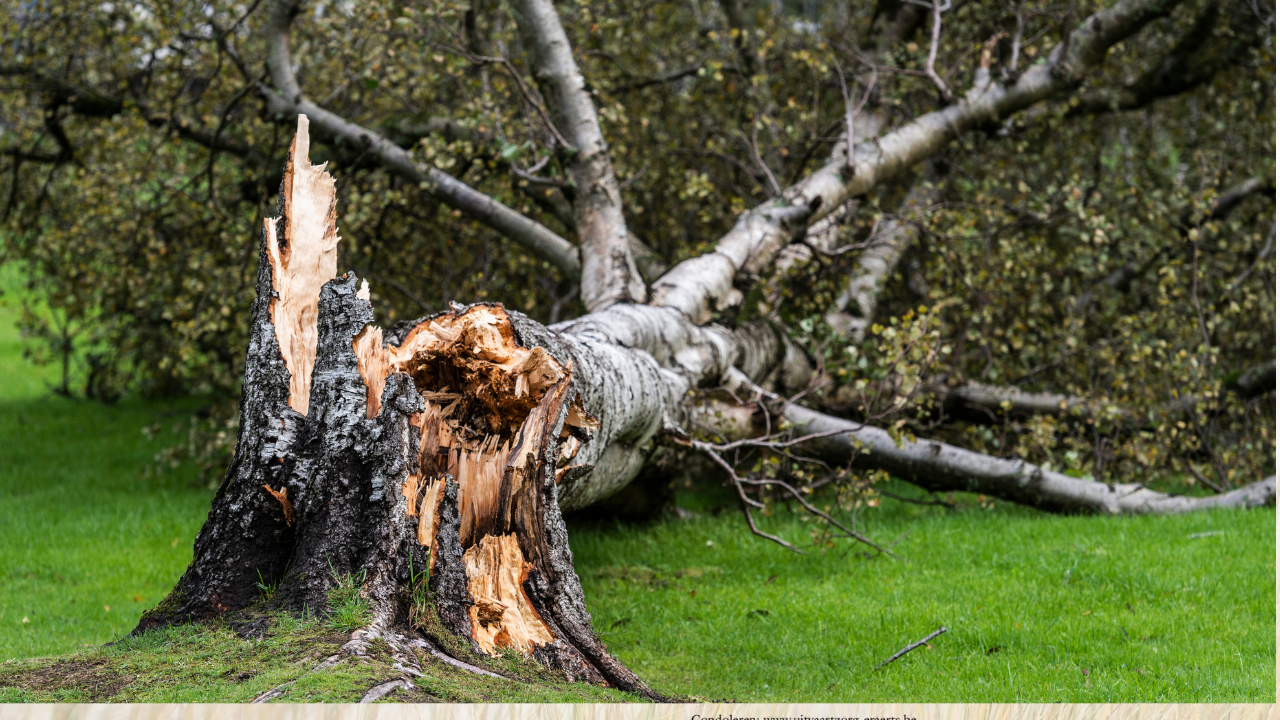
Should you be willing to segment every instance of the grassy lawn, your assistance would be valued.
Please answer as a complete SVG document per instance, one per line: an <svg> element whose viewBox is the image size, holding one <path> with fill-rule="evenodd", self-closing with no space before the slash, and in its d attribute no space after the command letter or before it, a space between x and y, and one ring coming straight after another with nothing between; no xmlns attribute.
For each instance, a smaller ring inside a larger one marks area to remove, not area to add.
<svg viewBox="0 0 1280 720"><path fill-rule="evenodd" d="M745 534L738 512L642 529L618 528L573 534L576 561L595 624L620 659L656 685L669 691L744 701L1087 702L1273 702L1276 695L1275 511L1271 510L1154 518L1051 517L1011 507L953 512L889 502L866 516L865 526L877 538L890 541L910 531L896 548L908 561L865 557L846 546L802 558ZM790 514L765 527L796 542L808 537L808 527ZM942 626L949 632L880 670L874 668L899 649Z"/></svg>
<svg viewBox="0 0 1280 720"><path fill-rule="evenodd" d="M47 389L58 379L54 367L38 368L22 359L22 342L15 327L19 305L16 274L9 267L0 272L0 363L0 575L0 659L59 654L117 639L134 628L142 611L162 599L190 559L192 542L210 502L211 492L191 486L189 473L174 473L147 480L142 473L157 450L175 439L168 431L148 442L141 428L167 418L170 426L183 416L168 404L126 399L113 406L56 396Z"/></svg>
<svg viewBox="0 0 1280 720"><path fill-rule="evenodd" d="M910 531L896 548L908 561L868 556L845 545L802 557L750 536L736 511L716 513L724 498L713 488L680 497L700 517L641 526L578 522L571 526L572 547L597 628L618 656L661 692L740 701L1074 701L1274 702L1276 695L1275 513L1273 509L1155 518L1053 517L1003 505L949 511L886 501L859 521L877 539L889 542ZM53 376L24 362L15 326L16 301L12 292L0 300L0 660L79 653L60 666L82 673L112 663L150 681L151 691L122 689L118 699L242 700L301 667L264 664L274 645L249 646L226 628L174 631L97 650L131 630L142 611L161 599L184 569L211 496L182 470L147 480L142 472L156 451L174 439L169 428L192 406L127 399L114 406L58 398L46 390ZM465 687L444 674L432 696L460 700L617 699L608 694L550 689L522 695L508 688ZM765 529L808 547L809 525L785 510L764 521ZM880 671L876 664L941 625L950 631ZM304 677L293 700L351 699L322 688L310 692ZM282 619L277 644L317 630ZM141 429L159 420L166 433L148 441ZM350 670L342 681L362 688L365 670ZM26 690L0 691L0 700L32 699ZM16 276L0 269L0 285L12 290ZM204 664L183 669L172 658L194 658ZM218 685L211 677L243 678Z"/></svg>

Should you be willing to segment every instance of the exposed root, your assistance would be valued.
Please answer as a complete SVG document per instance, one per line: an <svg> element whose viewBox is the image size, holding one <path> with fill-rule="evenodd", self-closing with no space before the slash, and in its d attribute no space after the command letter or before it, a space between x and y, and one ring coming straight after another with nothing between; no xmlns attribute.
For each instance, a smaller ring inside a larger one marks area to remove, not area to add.
<svg viewBox="0 0 1280 720"><path fill-rule="evenodd" d="M412 680L402 677L384 682L369 689L359 701L359 704L363 704L372 703L400 689L409 690L413 688Z"/></svg>
<svg viewBox="0 0 1280 720"><path fill-rule="evenodd" d="M295 681L290 681L273 688L251 700L249 704L263 704L282 696L286 693L289 687L293 685Z"/></svg>
<svg viewBox="0 0 1280 720"><path fill-rule="evenodd" d="M354 631L350 639L335 653L319 663L301 676L271 689L254 698L250 704L265 703L285 695L290 687L303 677L334 667L350 657L367 655L373 639L380 639L389 647L393 661L392 670L402 673L401 677L377 685L370 689L359 702L364 703L373 702L400 688L409 689L413 687L411 677L422 677L423 671L416 654L407 648L423 642L418 638L406 639L403 635L385 630L386 618L381 616L368 626Z"/></svg>
<svg viewBox="0 0 1280 720"><path fill-rule="evenodd" d="M441 651L430 641L420 638L414 638L407 643L412 647L420 648L433 657L454 667L475 674L504 679L501 675L454 658Z"/></svg>

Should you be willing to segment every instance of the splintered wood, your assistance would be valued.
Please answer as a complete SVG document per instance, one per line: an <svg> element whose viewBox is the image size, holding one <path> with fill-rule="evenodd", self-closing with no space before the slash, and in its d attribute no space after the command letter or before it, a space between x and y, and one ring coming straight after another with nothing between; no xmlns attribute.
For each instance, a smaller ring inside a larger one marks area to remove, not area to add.
<svg viewBox="0 0 1280 720"><path fill-rule="evenodd" d="M283 485L280 491L276 491L268 485L265 484L261 486L280 503L287 526L291 527L295 519L294 511L291 503L287 497L287 487Z"/></svg>
<svg viewBox="0 0 1280 720"><path fill-rule="evenodd" d="M385 380L389 373L389 354L383 351L383 333L380 327L368 325L354 338L353 345L357 359L358 368L367 385L367 418L375 418L381 413L381 398L385 385Z"/></svg>
<svg viewBox="0 0 1280 720"><path fill-rule="evenodd" d="M523 589L523 583L531 566L525 560L514 533L499 536L487 535L476 545L463 554L468 577L468 588L475 602L470 610L474 639L484 652L495 656L501 648L515 648L527 654L536 646L552 642L554 638L530 602Z"/></svg>
<svg viewBox="0 0 1280 720"><path fill-rule="evenodd" d="M434 559L439 503L446 473L458 483L459 534L474 602L471 609L475 638L485 652L494 653L507 646L526 652L553 639L524 596L521 584L542 557L542 537L524 538L534 555L526 558L520 549L520 531L539 535L542 525L535 484L529 482L565 439L570 459L580 445L570 434L575 428L584 439L597 425L575 397L567 409L563 404L571 398L570 373L542 347L526 348L517 345L510 320L501 306L474 306L458 313L447 313L414 326L397 346L384 343L382 330L369 326L352 341L358 367L367 387L367 417L377 417L381 410L381 394L390 373L408 373L425 402L425 410L409 420L419 435L419 473L409 476L403 485L406 515L418 518L418 543L431 547ZM560 434L551 432L562 413L568 418Z"/></svg>
<svg viewBox="0 0 1280 720"><path fill-rule="evenodd" d="M271 319L285 364L290 373L289 406L301 414L307 414L312 372L316 356L318 303L320 290L323 284L337 275L337 257L336 192L334 179L320 166L312 166L308 158L309 146L308 123L306 116L299 114L297 132L291 146L283 184L283 239L277 235L280 218L266 219L264 226L268 258L272 269L274 297L270 305Z"/></svg>

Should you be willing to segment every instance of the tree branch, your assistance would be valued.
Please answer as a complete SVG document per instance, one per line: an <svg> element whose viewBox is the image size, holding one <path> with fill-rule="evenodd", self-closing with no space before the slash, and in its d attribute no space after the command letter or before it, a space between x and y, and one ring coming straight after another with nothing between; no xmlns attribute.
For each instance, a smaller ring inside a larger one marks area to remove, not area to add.
<svg viewBox="0 0 1280 720"><path fill-rule="evenodd" d="M421 118L409 116L395 119L382 124L382 132L387 138L401 147L409 149L423 138L432 135L440 135L448 142L471 142L474 146L494 141L494 133L490 131L482 131L465 125L454 119L446 117L431 117Z"/></svg>
<svg viewBox="0 0 1280 720"><path fill-rule="evenodd" d="M108 118L124 113L127 109L124 100L24 66L0 66L0 76L25 77L31 81L31 88L43 94L51 107L67 107L72 112L83 117ZM249 157L254 151L245 143L196 125L193 121L179 114L166 115L152 110L144 103L135 103L148 124L158 129L170 128L182 139L192 141L207 148L241 157Z"/></svg>
<svg viewBox="0 0 1280 720"><path fill-rule="evenodd" d="M1226 47L1212 57L1204 58L1200 51L1214 40L1215 30L1221 11L1221 5L1215 2L1207 4L1197 17L1191 27L1178 41L1168 55L1132 83L1119 87L1101 88L1080 94L1076 105L1068 112L1068 116L1133 110L1143 107L1157 100L1186 92L1209 81L1220 71L1238 59L1246 49L1261 42L1262 34L1245 27L1237 27L1231 35Z"/></svg>
<svg viewBox="0 0 1280 720"><path fill-rule="evenodd" d="M943 195L943 186L931 172L927 177L913 184L903 201L897 217L887 220L876 234L875 242L858 256L857 262L850 272L848 283L825 318L836 332L848 336L852 342L860 342L874 317L880 293L889 275L894 271L902 255L919 237L919 224L912 216L939 202Z"/></svg>
<svg viewBox="0 0 1280 720"><path fill-rule="evenodd" d="M881 429L826 415L757 388L739 374L737 381L743 395L755 394L765 399L771 410L792 423L795 433L822 434L806 444L807 451L832 464L883 470L931 492L972 492L1054 512L1120 514L1181 513L1211 508L1252 507L1275 503L1275 475L1236 490L1209 497L1176 496L1153 491L1137 483L1113 484L1076 478L1046 470L1016 458L998 458L935 441L895 438ZM841 429L843 434L824 434Z"/></svg>
<svg viewBox="0 0 1280 720"><path fill-rule="evenodd" d="M293 73L289 45L290 28L297 5L289 0L276 0L265 27L268 48L267 59L272 87L262 86L261 91L270 111L278 115L301 114L308 116L313 130L334 139L340 139L362 150L386 169L425 186L426 190L446 204L464 212L517 243L535 255L550 262L569 276L576 276L581 267L576 247L546 227L433 167L424 168L414 161L410 154L380 134L350 122L316 105L304 96Z"/></svg>
<svg viewBox="0 0 1280 720"><path fill-rule="evenodd" d="M569 170L575 185L574 209L581 250L582 272L580 281L582 301L592 311L620 302L642 302L645 298L645 287L630 250L620 190L594 105L555 7L549 0L515 0L512 4L535 77L546 98L555 123L574 147Z"/></svg>
<svg viewBox="0 0 1280 720"><path fill-rule="evenodd" d="M1148 426L1147 415L1132 408L1103 404L1075 396L1050 392L1029 392L1015 386L999 386L973 381L966 381L958 385L948 387L942 384L932 391L942 400L944 409L951 415L970 410L982 410L990 420L1000 413L1012 416L1050 415L1083 419L1090 418L1118 423L1131 428ZM1230 376L1223 381L1221 399L1225 400L1229 393L1248 400L1276 389L1275 361L1271 360ZM1191 412L1202 397L1188 396L1159 406L1160 412L1184 413ZM837 402L842 401L843 387L837 393Z"/></svg>
<svg viewBox="0 0 1280 720"><path fill-rule="evenodd" d="M742 295L732 284L738 272L758 273L771 264L781 250L809 223L828 215L846 201L899 174L943 148L953 138L981 124L995 122L1042 101L1078 83L1090 68L1102 61L1109 48L1169 11L1180 0L1123 0L1089 17L1050 53L1048 62L1028 68L1010 88L995 82L941 110L927 114L873 142L861 143L852 162L832 161L784 192L782 200L765 204L743 214L713 252L680 263L654 285L652 304L676 308L699 324L710 319L714 311L738 304Z"/></svg>

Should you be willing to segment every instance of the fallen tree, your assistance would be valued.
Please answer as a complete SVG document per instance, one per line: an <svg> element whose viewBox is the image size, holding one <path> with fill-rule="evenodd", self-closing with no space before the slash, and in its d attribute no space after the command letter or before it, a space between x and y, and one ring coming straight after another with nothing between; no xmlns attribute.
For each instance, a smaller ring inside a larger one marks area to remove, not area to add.
<svg viewBox="0 0 1280 720"><path fill-rule="evenodd" d="M535 73L568 136L591 147L571 155L582 189L575 203L584 272L606 273L583 281L591 289L590 314L549 328L498 304L457 305L389 329L376 327L368 287L355 273L338 271L339 216L333 177L309 160L311 122L328 134L361 138L378 161L434 183L387 141L305 101L292 77L287 28L296 8L284 2L272 14L270 63L277 88L263 88L273 106L299 111L277 212L262 228L235 457L196 542L193 561L169 597L142 618L138 630L218 616L256 602L263 581L278 587L273 603L322 611L331 586L356 578L374 613L343 652L361 652L380 637L411 675L415 645L441 655L459 637L479 656L515 650L572 679L598 683L661 699L609 653L591 628L560 512L588 506L630 482L673 441L688 441L693 420L713 403L694 391L725 388L742 402L724 409L745 421L721 429L748 439L784 419L800 445L834 465L881 469L932 491L966 490L1058 512L1159 513L1274 503L1275 477L1207 499L1170 496L1135 484L1107 484L1045 470L1018 459L1001 459L926 439L911 439L804 407L787 395L809 387L810 358L780 329L765 320L727 328L710 322L716 313L742 302L741 282L775 263L783 249L849 200L925 159L967 128L1000 120L1070 88L1115 45L1170 9L1171 2L1125 0L1084 20L1050 56L1005 85L984 74L963 99L845 152L764 205L746 212L713 252L679 263L654 283L649 304L630 302L645 285L636 271L607 151L553 6L544 0L523 0L519 19L533 46ZM499 207L496 215L476 215L540 253L550 246L526 225L492 220L513 211ZM749 520L751 499L740 493Z"/></svg>

